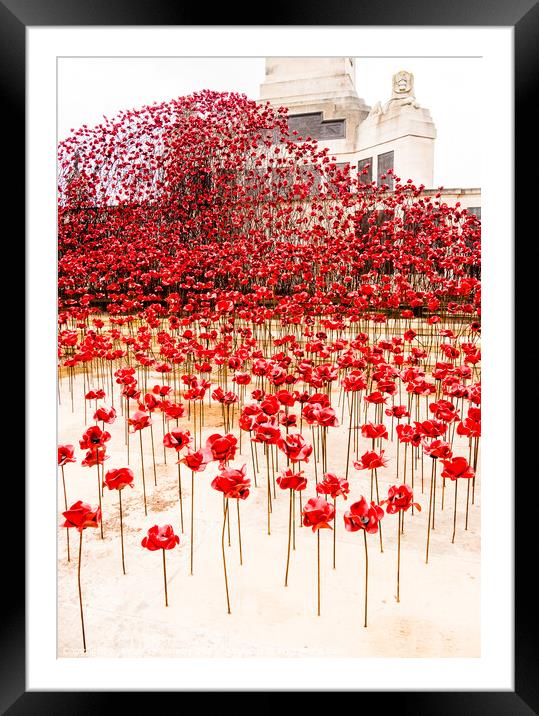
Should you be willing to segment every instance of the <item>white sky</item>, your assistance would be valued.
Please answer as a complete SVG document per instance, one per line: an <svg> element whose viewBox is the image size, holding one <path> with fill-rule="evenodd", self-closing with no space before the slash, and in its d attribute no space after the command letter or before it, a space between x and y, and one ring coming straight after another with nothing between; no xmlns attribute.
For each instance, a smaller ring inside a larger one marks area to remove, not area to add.
<svg viewBox="0 0 539 716"><path fill-rule="evenodd" d="M259 86L264 80L264 58L151 58L143 57L121 58L75 57L58 59L58 138L63 139L73 130L84 124L92 126L101 122L104 116L111 117L121 110L138 108L146 104L164 101L202 89L243 92L253 99L259 99ZM415 95L420 105L429 109L437 130L434 166L434 186L457 187L480 187L481 126L483 122L481 96L481 58L401 58L397 57L367 58L357 57L356 62L356 87L359 95L370 105L390 99L392 74L401 69L413 72L415 79Z"/></svg>

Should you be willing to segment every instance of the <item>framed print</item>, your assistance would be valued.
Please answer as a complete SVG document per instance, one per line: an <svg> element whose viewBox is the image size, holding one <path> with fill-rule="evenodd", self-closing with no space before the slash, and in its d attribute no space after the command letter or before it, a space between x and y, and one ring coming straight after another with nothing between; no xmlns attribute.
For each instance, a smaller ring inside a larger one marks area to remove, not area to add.
<svg viewBox="0 0 539 716"><path fill-rule="evenodd" d="M10 577L11 613L2 627L2 708L9 713L95 709L121 691L355 691L423 713L532 713L537 706L529 616L513 587L513 563L523 586L526 520L515 518L512 358L512 213L520 222L529 184L513 197L513 100L526 132L537 9L475 6L396 8L381 27L378 8L313 12L306 27L289 12L285 25L198 25L193 17L157 1L150 17L144 4L115 2L113 7L3 2L2 84L12 147L25 143L28 316L26 487L9 501L26 507L26 574ZM22 570L22 550L9 539L9 558ZM516 168L525 156L516 131ZM18 159L9 175L13 186L23 165Z"/></svg>

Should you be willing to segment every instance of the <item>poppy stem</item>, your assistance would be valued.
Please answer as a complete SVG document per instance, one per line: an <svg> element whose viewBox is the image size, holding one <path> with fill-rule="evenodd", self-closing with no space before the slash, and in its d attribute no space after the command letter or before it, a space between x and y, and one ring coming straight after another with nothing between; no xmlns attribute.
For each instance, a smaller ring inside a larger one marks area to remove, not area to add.
<svg viewBox="0 0 539 716"><path fill-rule="evenodd" d="M81 530L80 533L79 551L78 568L78 587L79 597L80 611L82 631L83 645L84 653L86 653L86 647L85 630L84 623L83 606L82 599L81 580L80 576L81 566L82 544L82 540L83 530Z"/></svg>
<svg viewBox="0 0 539 716"><path fill-rule="evenodd" d="M367 627L367 620L368 598L368 551L367 542L366 531L367 530L363 529L364 538L365 556L365 591L364 614L364 627Z"/></svg>
<svg viewBox="0 0 539 716"><path fill-rule="evenodd" d="M433 459L433 463L431 471L430 491L429 502L429 509L427 525L427 534L426 557L426 563L428 564L430 537L431 516L432 502L433 480L433 476L435 469L435 459Z"/></svg>
<svg viewBox="0 0 539 716"><path fill-rule="evenodd" d="M146 498L145 479L144 464L143 455L142 434L142 430L139 430L140 445L141 459L141 464L142 474L143 486L144 504L145 514L147 517L147 505Z"/></svg>
<svg viewBox="0 0 539 716"><path fill-rule="evenodd" d="M436 469L436 460L434 460L433 463L434 470L433 475L433 495L432 518L432 530L435 530L435 521L436 499L436 476L437 478Z"/></svg>
<svg viewBox="0 0 539 716"><path fill-rule="evenodd" d="M68 509L67 500L64 471L64 467L65 466L61 465L61 470L63 486L65 508L66 512ZM69 528L66 528L67 546L67 557L68 563L70 560L70 547L69 532Z"/></svg>
<svg viewBox="0 0 539 716"><path fill-rule="evenodd" d="M182 535L184 531L183 514L183 504L182 493L181 470L181 465L178 461L178 489L179 493L180 513L180 524Z"/></svg>
<svg viewBox="0 0 539 716"><path fill-rule="evenodd" d="M334 511L335 517L334 521L333 540L333 569L336 569L336 527L337 523L336 514L336 499L335 497L333 501L334 503Z"/></svg>
<svg viewBox="0 0 539 716"><path fill-rule="evenodd" d="M268 535L271 535L270 526L271 501L271 485L270 481L269 460L268 448L266 445L266 455L267 477L267 523Z"/></svg>
<svg viewBox="0 0 539 716"><path fill-rule="evenodd" d="M470 485L470 481L468 478L467 485L466 505L465 526L465 530L469 529L468 528L469 507Z"/></svg>
<svg viewBox="0 0 539 716"><path fill-rule="evenodd" d="M455 496L454 507L453 528L452 543L454 543L456 530L456 525L457 503L457 493L458 479L455 479Z"/></svg>
<svg viewBox="0 0 539 716"><path fill-rule="evenodd" d="M124 555L123 527L122 503L121 493L121 489L117 492L119 492L119 502L120 522L121 544L122 564L123 572L124 576L126 573Z"/></svg>
<svg viewBox="0 0 539 716"><path fill-rule="evenodd" d="M101 484L99 466L99 450L97 447L96 452L96 460L97 460L96 464L97 472L98 490L99 506L101 511L102 502L101 497ZM100 529L101 539L104 539L103 530L103 518L100 521Z"/></svg>
<svg viewBox="0 0 539 716"><path fill-rule="evenodd" d="M226 596L227 600L227 613L230 614L231 613L229 595L227 574L226 565L225 542L225 532L228 510L228 498L225 498L225 504L223 524L222 533L222 539L221 541L224 573L225 583Z"/></svg>
<svg viewBox="0 0 539 716"><path fill-rule="evenodd" d="M163 557L163 568L164 580L165 602L165 606L168 607L168 598L167 587L166 566L165 549L162 549Z"/></svg>
<svg viewBox="0 0 539 716"><path fill-rule="evenodd" d="M156 487L157 485L156 470L155 455L154 442L153 429L153 425L151 422L150 424L151 443L152 449L153 469L154 479L154 483Z"/></svg>
<svg viewBox="0 0 539 716"><path fill-rule="evenodd" d="M288 583L289 564L290 558L291 539L292 531L292 523L293 497L293 491L294 490L290 489L289 512L289 519L288 540L287 559L286 563L285 582L284 586L286 587Z"/></svg>
<svg viewBox="0 0 539 716"><path fill-rule="evenodd" d="M400 563L401 541L401 530L403 513L399 510L398 517L398 539L397 562L397 591L396 600L399 604L400 600Z"/></svg>
<svg viewBox="0 0 539 716"><path fill-rule="evenodd" d="M237 511L238 527L239 549L240 565L244 564L243 563L242 558L242 552L241 531L240 514L239 501L239 497L236 502L237 504Z"/></svg>

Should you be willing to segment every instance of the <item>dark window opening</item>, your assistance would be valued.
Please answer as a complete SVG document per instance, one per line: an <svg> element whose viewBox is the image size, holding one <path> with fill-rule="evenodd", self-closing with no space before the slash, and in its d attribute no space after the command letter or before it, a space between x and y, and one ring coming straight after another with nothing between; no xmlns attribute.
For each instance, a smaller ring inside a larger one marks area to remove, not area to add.
<svg viewBox="0 0 539 716"><path fill-rule="evenodd" d="M394 187L394 178L392 175L386 176L384 179L380 178L384 175L387 175L387 172L394 169L394 151L391 151L378 155L377 180L378 187L386 183L391 191Z"/></svg>

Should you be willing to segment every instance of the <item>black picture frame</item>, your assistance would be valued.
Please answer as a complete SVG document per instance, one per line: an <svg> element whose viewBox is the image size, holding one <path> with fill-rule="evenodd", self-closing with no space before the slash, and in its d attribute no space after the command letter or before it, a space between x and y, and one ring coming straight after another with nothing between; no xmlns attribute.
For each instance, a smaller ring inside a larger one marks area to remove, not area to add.
<svg viewBox="0 0 539 716"><path fill-rule="evenodd" d="M400 0L312 3L295 1L285 8L272 6L270 25L447 26L509 26L514 28L515 104L516 108L515 143L516 190L515 195L515 235L521 235L530 210L534 205L533 182L528 181L526 168L536 165L537 146L527 140L536 133L537 116L533 101L537 84L539 9L536 0L458 0L443 3L421 0L405 3ZM9 170L2 172L3 196L9 198L10 208L19 218L19 233L25 211L23 193L25 166L25 28L35 26L199 25L208 15L208 8L185 7L166 0L0 0L0 84L4 146L3 154ZM515 667L513 692L361 692L361 708L396 708L401 716L408 714L450 715L523 716L539 712L535 606L525 604L533 594L532 580L536 570L529 570L529 545L533 544L531 518L517 519L528 509L525 484L514 487L517 512L515 519ZM25 685L25 604L23 545L6 537L9 548L2 553L4 585L2 592L4 603L0 623L0 712L12 714L88 714L116 703L127 709L126 692L27 692ZM20 534L20 514L25 501L24 483L18 474L14 480L5 473L12 486L6 504L17 513L14 519ZM234 22L233 9L228 5L211 11L212 25L248 25L256 22ZM136 694L139 708L147 702L144 694ZM273 702L272 693L264 708Z"/></svg>

